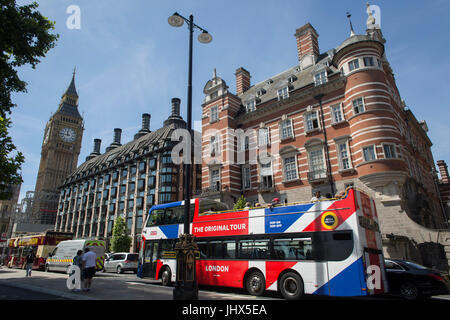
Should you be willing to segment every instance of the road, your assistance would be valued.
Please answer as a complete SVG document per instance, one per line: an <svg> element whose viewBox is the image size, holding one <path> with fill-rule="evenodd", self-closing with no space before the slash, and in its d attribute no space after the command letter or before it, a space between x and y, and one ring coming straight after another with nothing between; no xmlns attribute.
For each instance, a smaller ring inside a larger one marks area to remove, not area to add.
<svg viewBox="0 0 450 320"><path fill-rule="evenodd" d="M10 299L21 299L20 290L23 290L23 299L34 299L35 296L30 291L40 292L38 299L64 299L87 300L173 300L173 287L165 287L161 285L159 281L138 278L135 274L131 273L118 274L112 273L97 273L93 280L92 290L88 293L73 293L68 290L66 286L67 275L63 273L54 272L32 271L32 278L25 278L25 270L13 269L8 269L4 267L0 269L0 300L7 299L8 292L11 292ZM281 295L275 292L266 292L262 297L255 297L250 295L242 289L206 287L200 286L199 291L199 300L239 300L253 302L273 300L282 300ZM392 301L400 298L389 296L375 297L341 298L347 300L383 300ZM308 295L303 299L310 301L325 300L336 299L320 296L314 296ZM434 299L450 299L450 295L434 297Z"/></svg>

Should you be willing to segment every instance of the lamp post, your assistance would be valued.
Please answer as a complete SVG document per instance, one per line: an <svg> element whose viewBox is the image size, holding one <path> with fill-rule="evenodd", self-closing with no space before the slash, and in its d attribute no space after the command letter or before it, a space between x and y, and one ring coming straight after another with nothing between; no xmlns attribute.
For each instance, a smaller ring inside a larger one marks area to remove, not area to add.
<svg viewBox="0 0 450 320"><path fill-rule="evenodd" d="M190 210L191 188L191 166L192 154L187 158L189 163L184 163L184 188L185 192L184 203L184 234L180 236L179 242L175 245L177 260L176 283L173 292L173 296L174 300L198 300L198 289L196 279L195 254L198 249L193 237L190 233ZM193 14L187 19L176 12L168 19L169 24L174 27L181 27L186 22L189 29L189 59L188 82L187 120L187 128L192 138L192 65L193 37L194 27L202 31L198 38L199 42L204 43L208 43L212 41L211 35L204 29L195 24ZM192 151L192 148L187 149Z"/></svg>

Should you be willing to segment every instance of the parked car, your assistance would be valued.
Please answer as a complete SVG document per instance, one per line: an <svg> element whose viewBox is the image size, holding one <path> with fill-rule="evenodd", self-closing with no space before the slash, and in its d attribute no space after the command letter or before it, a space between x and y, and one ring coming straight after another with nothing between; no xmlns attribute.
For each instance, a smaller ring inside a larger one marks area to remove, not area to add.
<svg viewBox="0 0 450 320"><path fill-rule="evenodd" d="M134 253L113 253L110 257L106 259L104 267L104 272L116 272L119 274L125 271L132 271L137 274L138 260L138 254Z"/></svg>
<svg viewBox="0 0 450 320"><path fill-rule="evenodd" d="M434 270L410 261L397 259L385 259L385 267L389 288L389 293L395 294L399 294L404 298L410 300L415 300L422 297L428 297L432 295L443 294L448 293L448 289L444 280L439 271Z"/></svg>

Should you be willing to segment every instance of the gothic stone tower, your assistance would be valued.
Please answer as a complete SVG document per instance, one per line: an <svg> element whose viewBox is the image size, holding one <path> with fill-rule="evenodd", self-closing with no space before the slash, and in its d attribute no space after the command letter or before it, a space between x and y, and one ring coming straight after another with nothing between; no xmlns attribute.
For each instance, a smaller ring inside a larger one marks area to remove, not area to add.
<svg viewBox="0 0 450 320"><path fill-rule="evenodd" d="M58 109L50 118L46 125L42 147L40 164L35 189L35 199L33 207L33 222L44 224L54 224L56 220L56 216L58 199L58 188L67 176L77 168L77 163L82 141L83 127L83 120L78 110L78 95L75 86L75 71L70 85L62 96Z"/></svg>

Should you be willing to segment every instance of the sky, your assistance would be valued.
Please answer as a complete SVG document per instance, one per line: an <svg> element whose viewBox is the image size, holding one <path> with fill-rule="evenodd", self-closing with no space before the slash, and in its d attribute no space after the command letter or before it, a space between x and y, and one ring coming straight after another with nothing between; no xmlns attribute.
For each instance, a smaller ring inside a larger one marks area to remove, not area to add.
<svg viewBox="0 0 450 320"><path fill-rule="evenodd" d="M17 107L13 109L11 135L16 146L25 156L22 172L23 180L20 199L34 189L39 166L45 124L57 109L62 95L69 85L73 71L76 66L76 86L79 96L79 109L84 119L85 127L78 165L82 164L93 149L93 138L102 139L101 153L113 140L113 128L122 128L122 144L129 142L141 127L141 113L151 113L151 130L159 129L171 110L171 98L181 98L181 115L185 118L186 110L188 71L188 30L186 26L175 28L168 24L168 17L177 12L186 17L193 13L195 23L209 32L214 39L210 44L202 44L195 40L200 31L194 34L193 65L193 121L200 121L204 87L216 68L218 76L225 80L231 92L235 92L235 70L242 66L251 73L251 83L255 84L298 64L296 43L294 35L296 29L310 22L318 32L320 52L325 52L340 45L350 34L346 12L350 12L355 34L364 34L366 29L366 1L354 0L335 1L313 0L239 0L216 1L212 0L94 0L44 0L38 1L40 13L56 23L54 32L60 35L57 44L35 68L23 67L19 69L19 77L27 83L27 93L12 94ZM380 25L386 41L386 54L393 70L401 96L419 121L427 120L434 159L450 162L449 132L450 104L450 43L448 34L450 30L450 1L399 1L374 1L369 4L379 6L381 15ZM66 20L71 21L72 11L66 11L74 4L80 9L80 28L69 29ZM33 1L16 0L19 6Z"/></svg>

